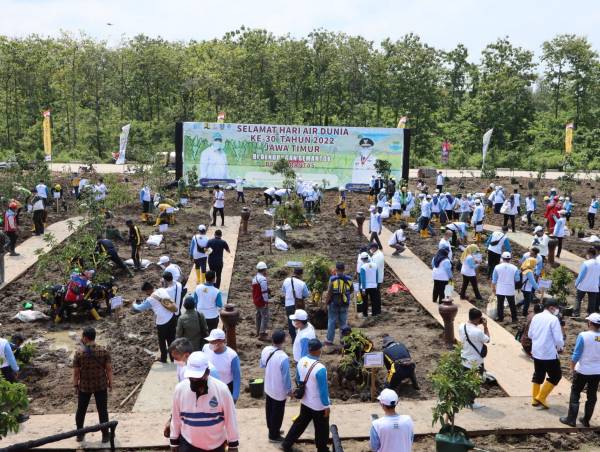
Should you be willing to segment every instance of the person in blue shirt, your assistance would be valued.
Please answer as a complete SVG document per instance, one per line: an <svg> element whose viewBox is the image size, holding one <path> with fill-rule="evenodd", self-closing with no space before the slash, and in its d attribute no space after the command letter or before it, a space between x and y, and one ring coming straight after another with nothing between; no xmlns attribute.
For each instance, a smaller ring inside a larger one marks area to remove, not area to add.
<svg viewBox="0 0 600 452"><path fill-rule="evenodd" d="M445 247L438 250L437 253L432 260L432 267L433 271L432 273L434 282L433 289L433 303L441 303L444 298L445 287L452 278L452 267L449 257L448 259L449 250Z"/></svg>
<svg viewBox="0 0 600 452"><path fill-rule="evenodd" d="M573 208L573 204L569 197L566 197L563 204L563 208L566 212L565 216L568 223L570 222L570 218L572 214Z"/></svg>
<svg viewBox="0 0 600 452"><path fill-rule="evenodd" d="M555 223L553 233L554 237L556 238L558 242L556 254L556 258L560 258L560 253L561 255L563 241L566 231L566 212L564 209L559 211L559 217L553 216Z"/></svg>
<svg viewBox="0 0 600 452"><path fill-rule="evenodd" d="M12 349L11 344L7 339L0 338L0 370L4 378L8 381L12 383L16 382L17 376L20 369L18 365Z"/></svg>
<svg viewBox="0 0 600 452"><path fill-rule="evenodd" d="M531 247L529 252L524 253L519 262L519 265L522 265L525 261L527 259L531 257L536 259L536 266L534 271L534 275L536 278L540 278L544 265L543 258L539 254L539 248L535 247Z"/></svg>
<svg viewBox="0 0 600 452"><path fill-rule="evenodd" d="M537 259L534 257L530 257L525 260L520 267L522 284L521 289L524 298L522 311L523 317L527 317L528 313L528 308L533 301L534 293L539 287L534 274L537 264Z"/></svg>

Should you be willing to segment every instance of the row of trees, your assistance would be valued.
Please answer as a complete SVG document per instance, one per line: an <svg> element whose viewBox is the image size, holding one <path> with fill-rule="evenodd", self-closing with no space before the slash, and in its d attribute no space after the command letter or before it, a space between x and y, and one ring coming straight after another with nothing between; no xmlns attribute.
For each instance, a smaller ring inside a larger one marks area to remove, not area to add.
<svg viewBox="0 0 600 452"><path fill-rule="evenodd" d="M450 164L454 166L478 166L481 162L481 137L486 128L495 127L490 158L499 166L534 168L541 163L554 168L562 163L565 124L573 120L576 126L574 148L578 166L600 164L597 158L600 140L600 61L586 38L564 34L542 44L541 61L537 64L532 51L513 45L506 37L488 45L480 55L470 55L463 44L450 51L437 50L423 42L417 35L409 34L396 41L387 39L377 45L360 37L318 30L301 39L275 36L264 30L241 28L211 41L171 42L142 35L124 41L114 48L84 35L76 37L66 34L51 39L34 35L20 40L0 36L0 153L41 154L41 112L48 107L52 110L54 155L61 159L106 160L118 146L119 127L131 121L130 156L142 160L152 153L173 149L174 121L215 120L218 111L227 111L227 122L370 126L395 127L400 117L407 115L414 132L413 149L417 164L438 163L442 141L447 138L453 145Z"/></svg>

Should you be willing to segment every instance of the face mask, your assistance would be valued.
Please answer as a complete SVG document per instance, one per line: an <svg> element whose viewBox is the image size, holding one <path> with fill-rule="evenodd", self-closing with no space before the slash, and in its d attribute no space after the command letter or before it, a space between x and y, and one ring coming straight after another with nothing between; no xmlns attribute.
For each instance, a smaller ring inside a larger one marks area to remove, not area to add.
<svg viewBox="0 0 600 452"><path fill-rule="evenodd" d="M560 312L558 309L554 309L552 311L551 309L551 313L555 316L558 316Z"/></svg>
<svg viewBox="0 0 600 452"><path fill-rule="evenodd" d="M215 141L214 144L214 148L218 150L221 150L222 148L222 142L218 141Z"/></svg>
<svg viewBox="0 0 600 452"><path fill-rule="evenodd" d="M209 349L213 351L216 351L217 349L217 345L215 344L209 344Z"/></svg>
<svg viewBox="0 0 600 452"><path fill-rule="evenodd" d="M177 366L181 367L186 365L186 362L179 360L175 360L174 362Z"/></svg>
<svg viewBox="0 0 600 452"><path fill-rule="evenodd" d="M208 389L207 380L203 379L199 379L197 380L190 380L190 389L194 392L199 396L206 394Z"/></svg>

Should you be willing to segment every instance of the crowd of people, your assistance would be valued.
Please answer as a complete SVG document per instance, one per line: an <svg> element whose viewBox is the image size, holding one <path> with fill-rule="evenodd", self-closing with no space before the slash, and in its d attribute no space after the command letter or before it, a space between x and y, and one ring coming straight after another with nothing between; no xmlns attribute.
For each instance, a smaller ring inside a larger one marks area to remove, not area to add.
<svg viewBox="0 0 600 452"><path fill-rule="evenodd" d="M273 286L265 261L256 262L256 273L247 288L255 308L256 338L266 343L256 364L264 369L265 415L269 440L290 451L310 423L314 425L315 446L318 451L328 450L330 402L327 365L320 358L324 347L335 347L336 331L343 351L343 338L351 329L347 316L354 299L361 316L382 318L381 292L385 279L385 253L381 238L385 220L403 220L386 243L392 257L400 257L406 249L409 232L415 229L423 239L433 236L440 225L440 239L431 261L433 285L432 302L439 303L449 296L448 285L458 270L463 280L459 298L466 299L470 285L476 304L483 301L478 282L483 267L496 299L497 322L503 322L506 303L513 323L518 320L518 306L527 320L525 336L534 365L532 405L548 408L547 398L562 377L559 356L565 347L556 300L537 297L548 258L550 238L558 240L556 257L559 258L574 204L553 189L543 199L545 223L534 227L531 246L523 256L514 256L508 234L520 216L523 222L532 226L538 205L529 193L522 202L518 189L509 195L503 187L492 184L483 193L453 194L444 190L445 179L440 172L436 177L436 190L432 194L423 180L419 180L414 195L405 184L372 176L369 193L368 244L358 251L354 277L344 262L336 262L323 299L327 307L327 330L323 342L319 339L306 306L310 293L301 266L294 266L278 291ZM189 284L180 266L165 255L155 263L163 269L161 282L145 281L140 289L144 298L132 304L132 312L153 311L161 362L175 362L178 382L173 398L172 414L164 429L173 449L183 451L236 450L240 441L235 407L243 387L240 357L228 344L219 320L224 304L220 288L224 253L231 251L220 229L209 239L207 226L200 224L189 242L188 254L193 264L195 284ZM571 362L575 373L568 415L560 421L575 426L581 391L587 387L588 396L581 424L589 426L600 376L598 365L600 354L600 316L599 312L600 258L592 246L577 277L574 315L579 316L582 300L588 295L588 331L579 334ZM411 450L413 439L413 419L395 412L403 381L408 380L419 391L415 364L406 346L388 334L380 342L387 374L384 388L378 396L384 416L374 420L370 432L371 449L382 452ZM76 426L81 429L90 399L93 394L101 422L107 421L107 392L113 385L110 353L95 343L96 330L88 327L81 334L82 349L75 354L73 382L78 396ZM464 366L485 374L484 362L490 337L487 321L480 309L472 308L466 321L458 326ZM97 250L130 274L141 269L142 232L134 220L126 221L132 263L129 267L119 255L116 245L107 237L98 237ZM271 187L263 191L266 208L291 196L300 197L308 215L320 212L324 195L318 186L299 178L295 191ZM173 205L143 186L139 194L143 222L148 222L154 205L160 206L156 224L174 223ZM36 232L43 233L44 212L50 192L42 182L32 192L31 204ZM19 369L13 356L18 346L0 338L1 373L13 382ZM19 206L11 203L5 214L4 229L10 240L8 250L14 254ZM225 193L220 186L213 187L212 226L216 227L218 216L225 225ZM280 297L287 317L287 331L272 329L271 304ZM289 398L300 401L300 410L284 437L281 433L286 405ZM342 226L347 223L347 190L341 187L334 210ZM484 221L490 215L503 215L503 227L485 237ZM93 275L79 269L70 277L85 289L90 285ZM90 182L79 177L71 186L78 198ZM594 226L598 203L593 197L587 214L590 228ZM100 178L93 188L94 196L106 197L108 190ZM245 203L243 179L236 181L237 202ZM291 343L291 357L285 350L288 336ZM524 299L517 303L516 296L520 290ZM103 431L102 442L108 441L108 432ZM93 304L89 313L98 318ZM472 409L483 406L473 400ZM65 313L58 309L57 322Z"/></svg>

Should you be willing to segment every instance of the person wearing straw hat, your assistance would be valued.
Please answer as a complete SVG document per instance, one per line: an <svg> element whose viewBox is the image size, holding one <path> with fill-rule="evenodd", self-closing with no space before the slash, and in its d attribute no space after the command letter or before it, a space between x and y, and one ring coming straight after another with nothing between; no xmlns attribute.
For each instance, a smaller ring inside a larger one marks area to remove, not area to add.
<svg viewBox="0 0 600 452"><path fill-rule="evenodd" d="M214 377L210 376L209 361L204 353L194 352L189 356L184 373L184 379L176 386L173 398L169 435L171 450L176 452L181 448L182 452L203 450L208 451L225 451L225 445L230 452L238 451L239 441L239 433L236 416L236 411L233 399L226 385Z"/></svg>
<svg viewBox="0 0 600 452"><path fill-rule="evenodd" d="M210 363L214 365L221 381L227 385L233 397L234 403L238 400L240 392L241 380L241 373L240 360L236 351L226 345L226 339L225 332L221 329L216 328L211 331L208 337L204 338L208 343L204 345L202 350L206 355Z"/></svg>
<svg viewBox="0 0 600 452"><path fill-rule="evenodd" d="M296 309L294 314L290 315L288 319L292 320L293 324L296 329L296 336L293 343L293 357L295 362L298 363L300 359L308 354L308 344L310 340L316 338L315 330L308 320L308 315L306 311L301 309Z"/></svg>
<svg viewBox="0 0 600 452"><path fill-rule="evenodd" d="M467 300L466 291L470 283L472 286L476 300L483 300L478 287L476 272L482 260L479 248L475 243L467 246L461 255L460 260L461 264L462 286L460 292L460 299Z"/></svg>
<svg viewBox="0 0 600 452"><path fill-rule="evenodd" d="M384 413L383 417L373 420L370 432L370 446L372 451L377 452L411 452L414 436L414 423L412 419L409 415L400 415L396 413L396 407L398 400L398 396L395 391L386 388L382 390L380 394L377 398Z"/></svg>
<svg viewBox="0 0 600 452"><path fill-rule="evenodd" d="M585 404L584 415L578 419L584 427L590 427L590 421L592 417L597 399L597 392L600 381L600 313L592 313L586 319L588 322L588 330L583 332L579 333L572 356L570 366L573 373L573 378L570 395L568 414L564 417L560 417L560 422L575 428L579 407L580 394L587 386L587 399Z"/></svg>

